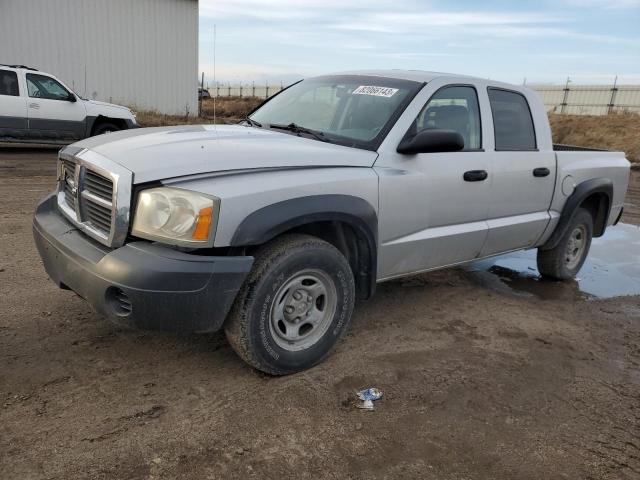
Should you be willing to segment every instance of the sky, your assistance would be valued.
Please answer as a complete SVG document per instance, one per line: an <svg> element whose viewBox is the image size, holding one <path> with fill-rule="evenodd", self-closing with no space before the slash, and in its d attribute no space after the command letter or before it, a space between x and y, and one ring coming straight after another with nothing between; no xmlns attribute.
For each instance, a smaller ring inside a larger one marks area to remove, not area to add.
<svg viewBox="0 0 640 480"><path fill-rule="evenodd" d="M611 84L617 74L619 83L640 83L640 0L492 0L480 1L450 0L285 0L200 0L200 20L199 43L200 70L205 72L206 81L212 83L214 70L214 24L215 28L215 71L218 82L290 83L304 77L346 70L380 68L418 69L471 75L520 84L546 83L563 84L568 76L573 83Z"/></svg>

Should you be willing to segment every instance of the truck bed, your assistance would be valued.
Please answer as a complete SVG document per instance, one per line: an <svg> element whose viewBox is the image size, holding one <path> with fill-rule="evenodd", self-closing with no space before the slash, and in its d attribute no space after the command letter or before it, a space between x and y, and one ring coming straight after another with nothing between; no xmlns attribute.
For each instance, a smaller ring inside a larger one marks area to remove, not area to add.
<svg viewBox="0 0 640 480"><path fill-rule="evenodd" d="M553 150L556 151L609 151L605 149L599 149L588 147L577 146L573 145L559 144L553 144Z"/></svg>

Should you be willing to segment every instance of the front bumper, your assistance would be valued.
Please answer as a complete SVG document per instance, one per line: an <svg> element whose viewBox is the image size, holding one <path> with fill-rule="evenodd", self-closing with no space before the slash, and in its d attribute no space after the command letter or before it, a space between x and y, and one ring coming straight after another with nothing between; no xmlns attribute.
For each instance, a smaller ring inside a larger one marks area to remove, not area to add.
<svg viewBox="0 0 640 480"><path fill-rule="evenodd" d="M243 282L253 263L253 257L217 257L188 254L146 241L135 241L116 249L110 249L90 239L60 215L54 196L48 196L37 208L33 223L34 240L48 274L59 287L73 290L92 305L98 312L115 321L146 329L187 332L210 332L220 329Z"/></svg>

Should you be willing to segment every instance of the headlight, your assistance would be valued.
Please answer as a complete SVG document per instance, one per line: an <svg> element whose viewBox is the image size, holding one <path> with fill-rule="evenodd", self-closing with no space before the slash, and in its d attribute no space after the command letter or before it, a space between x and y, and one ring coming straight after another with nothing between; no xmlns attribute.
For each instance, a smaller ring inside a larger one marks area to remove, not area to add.
<svg viewBox="0 0 640 480"><path fill-rule="evenodd" d="M172 244L187 246L213 246L214 235L219 207L219 199L181 189L168 187L158 187L141 191L138 198L132 230L132 235Z"/></svg>

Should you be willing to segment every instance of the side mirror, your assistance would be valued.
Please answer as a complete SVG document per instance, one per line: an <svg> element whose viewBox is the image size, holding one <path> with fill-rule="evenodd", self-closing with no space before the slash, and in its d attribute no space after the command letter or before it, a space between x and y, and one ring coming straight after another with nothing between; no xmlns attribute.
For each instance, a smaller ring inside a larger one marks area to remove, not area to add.
<svg viewBox="0 0 640 480"><path fill-rule="evenodd" d="M70 92L66 100L72 103L75 103L77 100L76 95Z"/></svg>
<svg viewBox="0 0 640 480"><path fill-rule="evenodd" d="M415 135L409 138L405 137L400 143L397 148L397 153L408 154L447 152L452 152L464 150L464 139L460 133L453 130L439 129L423 129Z"/></svg>

